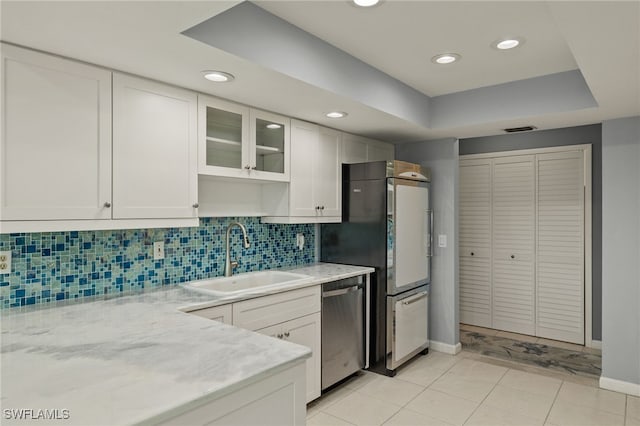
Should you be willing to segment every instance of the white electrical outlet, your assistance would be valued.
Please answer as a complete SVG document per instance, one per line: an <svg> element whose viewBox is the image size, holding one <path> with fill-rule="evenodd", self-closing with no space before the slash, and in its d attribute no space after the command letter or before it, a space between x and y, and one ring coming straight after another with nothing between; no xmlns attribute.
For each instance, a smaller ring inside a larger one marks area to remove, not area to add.
<svg viewBox="0 0 640 426"><path fill-rule="evenodd" d="M11 273L12 268L11 263L11 251L0 251L0 274L7 274Z"/></svg>
<svg viewBox="0 0 640 426"><path fill-rule="evenodd" d="M164 249L164 242L162 241L158 241L153 243L153 252L154 260L160 260L165 258Z"/></svg>
<svg viewBox="0 0 640 426"><path fill-rule="evenodd" d="M438 246L442 248L448 247L447 246L447 235L445 234L442 234L438 235Z"/></svg>
<svg viewBox="0 0 640 426"><path fill-rule="evenodd" d="M305 235L301 233L297 233L299 234L296 234L296 246L297 246L299 250L303 250L305 241L304 236Z"/></svg>

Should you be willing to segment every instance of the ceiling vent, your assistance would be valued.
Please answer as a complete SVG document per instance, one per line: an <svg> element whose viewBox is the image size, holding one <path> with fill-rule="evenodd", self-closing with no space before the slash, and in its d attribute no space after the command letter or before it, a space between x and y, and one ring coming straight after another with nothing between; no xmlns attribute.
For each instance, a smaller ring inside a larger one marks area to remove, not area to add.
<svg viewBox="0 0 640 426"><path fill-rule="evenodd" d="M524 126L522 127L518 127L502 129L507 133L511 133L524 132L535 130L538 128L534 126Z"/></svg>

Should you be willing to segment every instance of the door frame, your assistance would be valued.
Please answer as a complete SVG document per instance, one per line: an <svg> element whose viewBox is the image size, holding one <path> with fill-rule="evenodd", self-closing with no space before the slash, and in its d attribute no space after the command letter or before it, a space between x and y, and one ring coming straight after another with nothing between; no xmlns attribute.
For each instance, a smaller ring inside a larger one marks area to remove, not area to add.
<svg viewBox="0 0 640 426"><path fill-rule="evenodd" d="M493 152L474 154L459 155L459 159L477 159L539 154L558 152L577 151L583 151L584 171L584 281L584 290L585 302L584 323L585 347L601 348L601 341L597 341L593 340L592 326L593 304L592 284L593 286L592 267L592 191L592 144L581 144L579 145L569 145L529 149Z"/></svg>

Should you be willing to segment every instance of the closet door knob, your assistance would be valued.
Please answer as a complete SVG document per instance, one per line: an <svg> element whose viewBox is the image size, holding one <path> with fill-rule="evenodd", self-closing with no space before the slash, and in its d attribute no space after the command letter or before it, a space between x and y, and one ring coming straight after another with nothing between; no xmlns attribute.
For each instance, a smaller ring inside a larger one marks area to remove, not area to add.
<svg viewBox="0 0 640 426"><path fill-rule="evenodd" d="M285 332L284 335L286 338L290 337L290 332Z"/></svg>
<svg viewBox="0 0 640 426"><path fill-rule="evenodd" d="M251 169L250 165L246 165L245 164L244 169L249 170Z"/></svg>
<svg viewBox="0 0 640 426"><path fill-rule="evenodd" d="M516 258L514 257L516 256L512 254L510 257L512 259Z"/></svg>
<svg viewBox="0 0 640 426"><path fill-rule="evenodd" d="M470 255L473 256L474 256L474 252L471 252Z"/></svg>
<svg viewBox="0 0 640 426"><path fill-rule="evenodd" d="M104 207L106 208L110 208L111 207L111 203L107 201L107 202L104 203Z"/></svg>
<svg viewBox="0 0 640 426"><path fill-rule="evenodd" d="M199 206L199 204L198 203L194 203L193 206L193 208L198 208Z"/></svg>

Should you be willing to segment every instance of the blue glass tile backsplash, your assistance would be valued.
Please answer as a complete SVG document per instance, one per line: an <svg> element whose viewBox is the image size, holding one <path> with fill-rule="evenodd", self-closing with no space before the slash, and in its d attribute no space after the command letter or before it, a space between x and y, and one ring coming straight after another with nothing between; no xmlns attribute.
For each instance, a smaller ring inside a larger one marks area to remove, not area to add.
<svg viewBox="0 0 640 426"><path fill-rule="evenodd" d="M231 221L239 221L246 226L251 244L250 248L243 249L240 229L234 226L231 237L231 258L239 261L236 273L308 264L315 262L315 226L311 224L290 225L262 224L259 218L201 218L199 227L158 229L5 234L0 234L0 251L12 250L12 274L0 274L0 309L94 296L129 293L134 291L223 275L226 227ZM153 260L153 244L157 241L165 241L165 260ZM296 246L296 233L305 234L305 247L300 251Z"/></svg>

